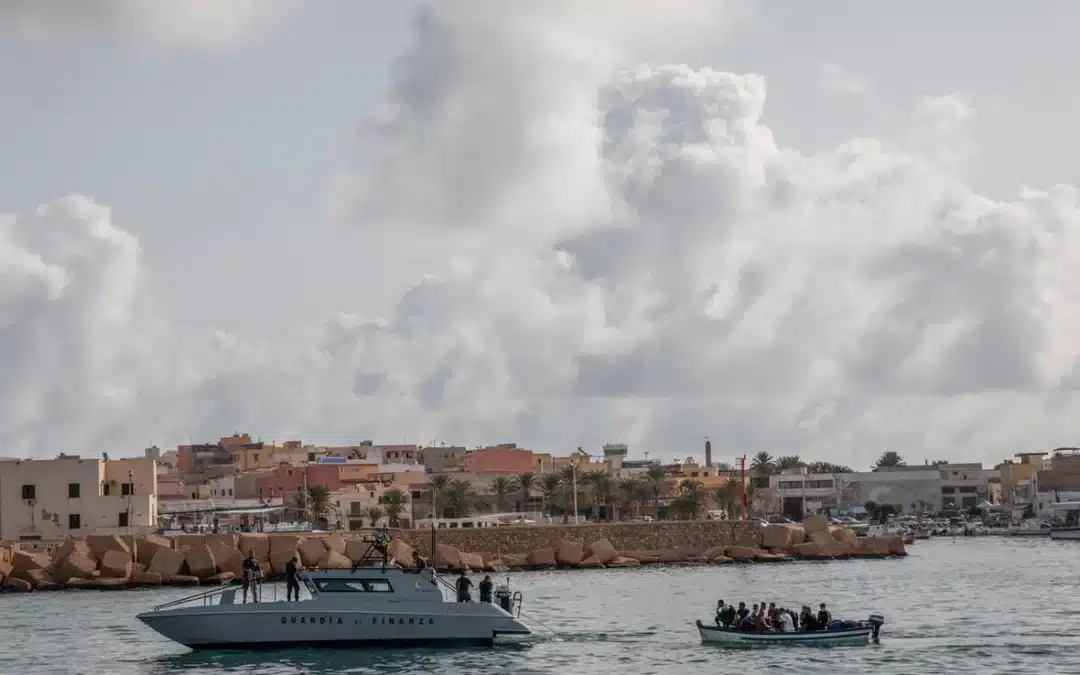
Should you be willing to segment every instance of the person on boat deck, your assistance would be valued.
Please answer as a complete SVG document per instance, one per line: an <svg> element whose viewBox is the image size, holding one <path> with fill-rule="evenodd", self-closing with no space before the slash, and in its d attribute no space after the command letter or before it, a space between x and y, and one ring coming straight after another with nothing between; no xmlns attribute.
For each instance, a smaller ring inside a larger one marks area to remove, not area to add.
<svg viewBox="0 0 1080 675"><path fill-rule="evenodd" d="M793 619L791 615L788 611L781 609L778 613L777 631L788 633L795 632L795 627Z"/></svg>
<svg viewBox="0 0 1080 675"><path fill-rule="evenodd" d="M817 615L817 620L818 628L822 630L827 629L831 620L831 614L827 611L825 603L821 603L819 607L819 611Z"/></svg>
<svg viewBox="0 0 1080 675"><path fill-rule="evenodd" d="M725 605L724 600L719 600L716 615L716 622L719 627L721 625L726 628L730 628L736 620L737 616L735 607L731 605Z"/></svg>
<svg viewBox="0 0 1080 675"><path fill-rule="evenodd" d="M420 556L418 552L414 550L412 554L412 569L418 571L424 570L426 567L426 563Z"/></svg>
<svg viewBox="0 0 1080 675"><path fill-rule="evenodd" d="M249 589L251 589L253 602L258 603L258 591L256 583L261 571L258 561L255 560L253 550L249 550L242 566L242 578L243 602L246 603Z"/></svg>
<svg viewBox="0 0 1080 675"><path fill-rule="evenodd" d="M295 555L286 563L285 572L286 580L287 602L294 600L298 602L300 589L298 576L299 566L299 558Z"/></svg>
<svg viewBox="0 0 1080 675"><path fill-rule="evenodd" d="M480 600L481 603L491 603L493 596L493 583L489 575L485 575L481 582L478 584Z"/></svg>
<svg viewBox="0 0 1080 675"><path fill-rule="evenodd" d="M739 602L738 607L735 613L735 619L731 628L738 629L750 614L750 610L746 608L745 602Z"/></svg>
<svg viewBox="0 0 1080 675"><path fill-rule="evenodd" d="M817 621L810 609L809 606L804 605L800 615L799 622L801 630L806 631L813 631L817 630Z"/></svg>
<svg viewBox="0 0 1080 675"><path fill-rule="evenodd" d="M788 614L793 623L794 629L797 630L799 629L799 617L794 610L790 609L783 610Z"/></svg>
<svg viewBox="0 0 1080 675"><path fill-rule="evenodd" d="M755 630L760 632L767 631L769 627L766 605L763 603L758 606L758 611L755 616L754 623Z"/></svg>
<svg viewBox="0 0 1080 675"><path fill-rule="evenodd" d="M748 631L756 630L757 618L759 611L758 605L754 604L742 621L739 623L739 630Z"/></svg>
<svg viewBox="0 0 1080 675"><path fill-rule="evenodd" d="M470 589L472 585L471 581L467 576L467 572L462 570L456 583L457 593L457 602L471 602L471 598Z"/></svg>

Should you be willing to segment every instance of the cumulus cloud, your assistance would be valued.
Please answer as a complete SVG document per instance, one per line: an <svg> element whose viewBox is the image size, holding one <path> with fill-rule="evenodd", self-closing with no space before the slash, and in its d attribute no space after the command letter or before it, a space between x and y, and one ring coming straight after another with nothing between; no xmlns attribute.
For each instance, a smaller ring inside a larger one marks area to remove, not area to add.
<svg viewBox="0 0 1080 675"><path fill-rule="evenodd" d="M0 28L25 39L47 40L56 38L118 36L148 44L174 47L219 49L247 41L278 25L296 5L294 0L6 0L0 6Z"/></svg>
<svg viewBox="0 0 1080 675"><path fill-rule="evenodd" d="M0 442L26 453L50 454L61 441L130 443L210 437L244 428L278 439L314 428L394 441L518 442L551 450L621 440L652 456L686 456L709 434L720 457L769 450L866 466L887 446L913 458L989 459L1019 450L1067 443L1080 430L1074 285L1080 218L1074 189L1026 190L1013 201L994 201L965 186L954 160L968 152L963 127L971 109L957 97L929 99L913 111L907 133L853 140L829 152L810 154L779 144L764 121L766 78L682 65L637 65L632 57L655 19L647 11L571 14L559 3L538 4L524 16L484 3L452 3L420 17L417 44L397 65L385 111L364 124L362 161L341 182L357 222L467 240L469 253L447 275L422 279L379 321L344 315L282 344L221 335L196 350L170 343L143 294L137 245L88 198L66 199L29 218L9 219L0 231L0 257L5 279L0 316L15 377L0 381ZM684 20L703 4L686 3Z"/></svg>

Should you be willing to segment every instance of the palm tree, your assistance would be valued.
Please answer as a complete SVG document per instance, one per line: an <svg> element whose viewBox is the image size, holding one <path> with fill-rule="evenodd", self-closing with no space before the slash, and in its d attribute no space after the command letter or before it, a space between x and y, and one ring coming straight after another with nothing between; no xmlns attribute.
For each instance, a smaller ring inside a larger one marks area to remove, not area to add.
<svg viewBox="0 0 1080 675"><path fill-rule="evenodd" d="M561 484L561 477L557 474L549 473L543 475L540 487L542 495L542 511L547 515L552 515L547 512L555 506L555 498Z"/></svg>
<svg viewBox="0 0 1080 675"><path fill-rule="evenodd" d="M815 461L807 465L807 472L813 474L836 474L853 473L852 469L845 465L834 464L827 462Z"/></svg>
<svg viewBox="0 0 1080 675"><path fill-rule="evenodd" d="M514 483L512 479L503 476L499 476L493 479L490 489L495 498L495 506L499 512L503 512L507 496L512 492L516 491L517 487Z"/></svg>
<svg viewBox="0 0 1080 675"><path fill-rule="evenodd" d="M446 503L446 495L454 478L448 474L435 474L430 477L429 483L432 493L432 511L435 517L442 517L442 508Z"/></svg>
<svg viewBox="0 0 1080 675"><path fill-rule="evenodd" d="M516 479L516 485L518 490L521 494L521 506L520 510L523 511L527 508L527 504L531 497L531 491L536 485L536 475L530 472L526 472L519 475Z"/></svg>
<svg viewBox="0 0 1080 675"><path fill-rule="evenodd" d="M767 487L769 483L769 476L773 475L776 471L776 463L772 456L766 451L761 451L754 456L751 466L752 482L754 487Z"/></svg>
<svg viewBox="0 0 1080 675"><path fill-rule="evenodd" d="M380 501L386 516L388 518L390 527L399 527L401 514L406 504L407 500L404 494L400 490L392 489L386 492Z"/></svg>
<svg viewBox="0 0 1080 675"><path fill-rule="evenodd" d="M567 522L569 514L573 511L574 502L578 495L575 492L575 487L580 494L580 483L578 480L576 466L570 465L562 468L557 472L562 488L562 492L564 500L564 522ZM575 522L578 514L574 512Z"/></svg>
<svg viewBox="0 0 1080 675"><path fill-rule="evenodd" d="M693 479L684 479L679 483L677 496L674 503L675 509L681 515L688 515L690 519L695 519L700 511L703 501L701 492L702 486L701 482Z"/></svg>
<svg viewBox="0 0 1080 675"><path fill-rule="evenodd" d="M472 494L470 481L458 479L454 479L448 484L445 495L446 499L445 501L446 507L453 511L455 517L460 518L468 516L472 508ZM444 493L440 493L440 497Z"/></svg>
<svg viewBox="0 0 1080 675"><path fill-rule="evenodd" d="M601 507L609 505L613 499L616 489L616 485L615 481L611 475L605 472L595 472L591 484L597 510L597 517L599 520L599 512ZM610 513L606 516L610 519Z"/></svg>
<svg viewBox="0 0 1080 675"><path fill-rule="evenodd" d="M875 464L875 468L891 467L904 466L906 463L904 458L895 451L891 450L887 450L880 456Z"/></svg>
<svg viewBox="0 0 1080 675"><path fill-rule="evenodd" d="M382 508L378 506L374 506L367 509L367 516L370 521L372 527L378 526L379 522L384 518L385 514Z"/></svg>
<svg viewBox="0 0 1080 675"><path fill-rule="evenodd" d="M741 503L742 490L739 482L733 480L729 480L723 485L713 489L710 495L711 500L720 510L724 511L726 517L730 520L738 510Z"/></svg>
<svg viewBox="0 0 1080 675"><path fill-rule="evenodd" d="M306 496L308 502L307 506L314 515L320 517L325 515L330 499L330 492L326 485L317 484L309 486Z"/></svg>
<svg viewBox="0 0 1080 675"><path fill-rule="evenodd" d="M655 506L659 506L659 500L661 496L665 492L667 485L667 471L663 466L654 464L649 466L645 474L644 478L650 489L650 493L653 499Z"/></svg>
<svg viewBox="0 0 1080 675"><path fill-rule="evenodd" d="M805 462L798 455L779 456L775 461L774 465L776 470L780 471L794 469L807 466Z"/></svg>
<svg viewBox="0 0 1080 675"><path fill-rule="evenodd" d="M642 482L633 478L623 478L618 481L616 487L619 497L619 503L620 509L624 508L629 513L633 513L633 507L640 503L640 498L643 488Z"/></svg>

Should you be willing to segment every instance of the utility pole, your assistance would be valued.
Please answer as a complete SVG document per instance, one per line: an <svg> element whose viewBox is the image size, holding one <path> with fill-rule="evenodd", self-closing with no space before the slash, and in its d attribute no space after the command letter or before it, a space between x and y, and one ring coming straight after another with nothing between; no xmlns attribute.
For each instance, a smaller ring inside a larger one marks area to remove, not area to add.
<svg viewBox="0 0 1080 675"><path fill-rule="evenodd" d="M571 461L572 475L572 497L574 520L574 524L578 524L578 499L576 478L577 472L577 464L578 462L577 455L574 455L574 459Z"/></svg>
<svg viewBox="0 0 1080 675"><path fill-rule="evenodd" d="M744 521L747 517L748 497L746 488L745 473L745 465L747 457L744 454L744 456L737 458L740 474L740 484L742 496L742 518Z"/></svg>

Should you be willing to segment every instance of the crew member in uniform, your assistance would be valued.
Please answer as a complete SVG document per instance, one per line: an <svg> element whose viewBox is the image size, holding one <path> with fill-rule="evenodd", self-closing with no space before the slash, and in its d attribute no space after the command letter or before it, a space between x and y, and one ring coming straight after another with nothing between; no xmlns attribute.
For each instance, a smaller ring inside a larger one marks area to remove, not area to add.
<svg viewBox="0 0 1080 675"><path fill-rule="evenodd" d="M390 541L390 537L388 532L384 527L377 532L375 539L375 549L380 552L382 556L382 565L384 569L389 563L389 555L388 548Z"/></svg>
<svg viewBox="0 0 1080 675"><path fill-rule="evenodd" d="M462 570L456 583L457 593L457 602L471 602L471 598L470 589L472 585L471 581L467 576L467 572Z"/></svg>
<svg viewBox="0 0 1080 675"><path fill-rule="evenodd" d="M261 571L259 564L254 557L254 551L249 550L248 555L245 559L242 567L243 577L242 581L243 585L243 602L246 603L249 589L251 589L253 602L258 603L258 594L257 581Z"/></svg>
<svg viewBox="0 0 1080 675"><path fill-rule="evenodd" d="M421 571L426 568L426 564L424 560L420 556L418 552L414 550L412 554L412 569L416 571Z"/></svg>
<svg viewBox="0 0 1080 675"><path fill-rule="evenodd" d="M287 602L292 600L299 601L299 594L298 565L299 561L297 556L294 555L286 564L285 570L287 589Z"/></svg>
<svg viewBox="0 0 1080 675"><path fill-rule="evenodd" d="M491 580L489 575L485 575L483 579L479 584L480 603L491 603L493 600L493 583Z"/></svg>

